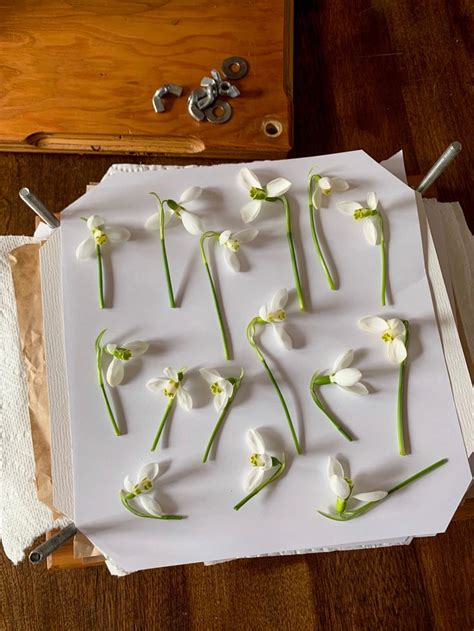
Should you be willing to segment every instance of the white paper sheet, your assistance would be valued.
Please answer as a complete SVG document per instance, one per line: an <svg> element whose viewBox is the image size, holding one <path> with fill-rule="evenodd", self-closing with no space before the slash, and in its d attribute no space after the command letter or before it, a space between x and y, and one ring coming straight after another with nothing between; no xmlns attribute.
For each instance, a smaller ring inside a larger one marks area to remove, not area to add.
<svg viewBox="0 0 474 631"><path fill-rule="evenodd" d="M144 231L143 223L156 210L149 190L174 199L188 186L198 184L207 190L194 207L210 229L242 228L239 209L247 197L237 182L238 164L162 173L115 174L63 212L62 228L66 342L73 436L76 522L83 532L127 571L156 566L301 549L443 531L470 479L424 271L414 192L360 151L313 158L252 164L262 181L282 175L295 183L290 192L297 249L311 308L307 314L299 313L294 299L289 307L289 321L296 348L289 352L277 347L269 330L260 340L280 381L304 445L306 455L295 458L285 420L275 394L245 338L245 325L277 288L293 286L282 212L268 204L255 224L262 233L245 251L247 271L234 277L224 266L220 250L210 257L219 282L235 355L232 374L242 365L248 374L218 442L215 461L203 466L199 460L217 416L196 367L224 367L215 315L205 274L199 259L197 240L177 225L166 232L169 257L180 310L168 308L158 240ZM397 495L363 518L342 525L326 521L314 512L332 502L325 476L327 457L331 452L349 459L360 491L386 487L443 456L451 459L448 465ZM99 330L106 326L110 332L109 342L137 338L152 341L152 351L130 368L128 381L117 390L129 431L125 437L114 438L95 381L93 342ZM401 459L396 449L395 416L397 369L386 364L384 346L373 336L356 328L361 315L380 314L410 318L413 332L408 373L408 428L412 455ZM114 309L98 311L95 261L77 263L73 250L86 233L80 216L101 213L108 221L129 227L135 238L112 252ZM313 370L330 368L337 354L350 347L360 349L356 361L374 392L361 400L326 387L321 395L360 440L348 445L320 414L308 395L308 383ZM337 268L342 287L337 293L328 290L311 242L306 201L306 175L314 164L323 173L348 178L352 190L329 201L321 213L323 230ZM363 201L368 190L377 190L389 228L390 287L396 304L383 310L378 305L380 272L379 251L366 243L360 226L334 209L338 198ZM240 483L248 469L244 433L250 427L258 427L269 440L286 451L289 461L288 474L236 514L231 506L245 495ZM123 510L117 496L123 477L153 458L166 464L159 483L164 510L185 513L189 519L178 523L136 519ZM191 414L175 409L168 439L153 457L148 450L166 402L148 391L143 384L168 364L191 366L189 382L197 407Z"/></svg>

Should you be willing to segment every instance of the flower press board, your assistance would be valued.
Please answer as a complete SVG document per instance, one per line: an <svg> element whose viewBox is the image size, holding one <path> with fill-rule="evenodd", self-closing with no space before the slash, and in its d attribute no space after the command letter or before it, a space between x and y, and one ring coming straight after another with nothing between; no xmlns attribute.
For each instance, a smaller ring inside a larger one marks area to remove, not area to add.
<svg viewBox="0 0 474 631"><path fill-rule="evenodd" d="M256 221L260 236L246 248L243 271L235 276L226 270L219 249L211 257L231 334L234 360L225 366L211 297L199 255L197 239L175 226L167 231L168 254L180 307L172 311L168 306L157 237L144 232L144 222L155 210L150 189L175 199L187 186L200 185L206 190L194 207L208 229L241 228L240 209L247 197L237 182L239 164L152 172L114 174L62 212L62 262L67 365L73 442L75 521L82 532L127 572L149 567L339 545L440 532L445 529L471 478L453 401L425 271L414 192L361 151L312 158L251 164L263 182L282 175L294 183L288 194L293 211L296 246L309 306L308 313L299 313L293 293L288 310L288 325L296 346L291 352L279 348L268 330L260 340L283 390L303 445L304 455L295 456L285 420L274 392L245 337L246 324L279 287L293 287L282 213L269 204ZM306 181L308 169L315 165L323 173L347 178L352 188L338 198L364 200L367 190L377 190L388 228L390 291L394 303L383 309L379 306L379 252L364 241L359 224L335 210L336 199L331 196L321 214L325 237L337 266L340 290L329 292L315 255L308 223ZM316 514L317 507L326 510L332 501L326 478L326 462L331 453L347 460L360 492L387 487L445 456L448 464L387 500L379 508L356 520L338 525ZM143 339L151 342L151 350L132 367L117 394L128 434L116 439L106 418L95 379L94 339L101 328L108 328L108 341ZM377 338L356 328L359 317L370 314L408 318L412 324L407 394L407 416L410 456L398 456L395 432L397 369L386 363L385 350ZM86 229L79 217L94 213L131 230L132 240L111 252L113 309L97 311L95 261L77 263L74 252ZM357 361L372 394L359 400L328 388L323 394L332 409L359 438L349 445L320 414L307 393L312 371L331 368L336 356L348 348L358 349ZM183 522L158 522L138 519L124 511L117 496L124 477L152 459L163 464L157 493L166 511L188 515ZM287 453L288 473L236 513L231 507L245 494L240 484L249 469L245 432L258 427L275 451ZM196 406L189 414L176 407L165 441L152 456L148 450L165 405L164 399L147 391L144 384L168 365L189 367L188 385ZM200 459L216 417L208 391L197 370L200 366L215 367L234 375L243 366L247 374L220 436L214 460L203 466Z"/></svg>
<svg viewBox="0 0 474 631"><path fill-rule="evenodd" d="M0 57L5 61L0 68L0 149L18 151L117 152L152 152L177 156L238 157L283 157L290 150L292 139L291 99L292 81L292 0L266 0L242 2L176 1L146 6L125 1L106 4L23 0L19 3L8 2L1 10ZM187 112L187 96L213 68L220 69L223 59L235 55L244 57L249 63L248 75L236 82L241 92L241 97L232 100L233 116L225 125L195 122ZM156 114L150 101L158 86L175 82L185 88L182 98L165 97L166 113Z"/></svg>

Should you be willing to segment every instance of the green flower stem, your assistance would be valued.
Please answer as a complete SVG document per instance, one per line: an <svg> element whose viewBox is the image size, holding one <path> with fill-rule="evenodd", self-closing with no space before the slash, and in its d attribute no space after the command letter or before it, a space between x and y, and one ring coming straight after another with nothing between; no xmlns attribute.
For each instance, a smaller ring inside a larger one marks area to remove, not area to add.
<svg viewBox="0 0 474 631"><path fill-rule="evenodd" d="M387 274L387 268L386 247L384 231L384 224L382 214L378 210L379 222L380 220L381 239L380 243L381 253L381 305L384 306L386 305L386 296Z"/></svg>
<svg viewBox="0 0 474 631"><path fill-rule="evenodd" d="M315 215L316 209L312 203L313 187L313 182L318 181L319 177L314 174L310 177L308 193L309 214L311 230L314 244L317 253L322 267L327 279L328 284L331 290L336 290L335 284L326 261L320 245L316 227Z"/></svg>
<svg viewBox="0 0 474 631"><path fill-rule="evenodd" d="M296 291L300 308L301 311L305 311L306 307L300 280L293 238L291 220L291 214L289 202L286 196L284 195L278 198L282 203L285 211L286 231L287 238L290 254L293 273Z"/></svg>
<svg viewBox="0 0 474 631"><path fill-rule="evenodd" d="M152 444L151 451L155 451L165 426L168 419L174 403L175 397L171 397L166 407L156 434Z"/></svg>
<svg viewBox="0 0 474 631"><path fill-rule="evenodd" d="M99 300L99 306L101 310L105 308L103 274L103 262L101 248L100 244L96 244L96 250L98 273L98 278Z"/></svg>
<svg viewBox="0 0 474 631"><path fill-rule="evenodd" d="M339 432L351 443L354 439L354 438L339 422L325 407L322 402L317 395L315 390L318 377L317 373L315 373L312 378L310 384L310 392L314 402L321 411L328 419ZM330 383L329 376L327 383ZM322 376L319 376L320 381Z"/></svg>
<svg viewBox="0 0 474 631"><path fill-rule="evenodd" d="M237 511L249 501L256 495L264 488L282 476L285 470L286 464L283 456L283 462L281 462L276 458L272 457L272 462L273 466L277 466L276 470L268 479L264 481L245 497L232 508Z"/></svg>
<svg viewBox="0 0 474 631"><path fill-rule="evenodd" d="M405 444L404 429L404 414L405 400L404 393L405 381L406 359L400 364L399 371L398 391L397 398L397 434L399 453L402 456L407 455ZM403 321L405 328L405 346L408 352L409 334L409 322L406 320Z"/></svg>
<svg viewBox="0 0 474 631"><path fill-rule="evenodd" d="M167 285L169 304L171 308L176 308L176 306L173 289L166 248L165 235L165 226L164 203L156 193L149 193L157 199L159 205L160 221L160 239L163 263L164 267Z"/></svg>
<svg viewBox="0 0 474 631"><path fill-rule="evenodd" d="M389 496L399 490L409 485L418 479L426 475L436 469L442 466L448 462L448 458L443 458L401 482L389 489L385 498L381 500L369 502L354 511L350 511L337 515L326 513L322 511L317 512L330 519L338 521L348 521L358 517L379 505Z"/></svg>
<svg viewBox="0 0 474 631"><path fill-rule="evenodd" d="M106 331L106 328L100 332L95 341L96 359L96 364L98 384L101 391L106 408L116 436L121 436L122 434L116 420L107 395L103 378L102 363L103 347L102 349L101 342L102 338Z"/></svg>
<svg viewBox="0 0 474 631"><path fill-rule="evenodd" d="M259 359L263 365L268 375L270 380L276 391L287 420L297 454L301 454L302 452L290 414L285 400L278 384L274 376L254 338L256 324L266 325L265 321L258 317L255 317L249 324L247 328L247 338L250 344L255 351Z"/></svg>
<svg viewBox="0 0 474 631"><path fill-rule="evenodd" d="M153 515L149 513L145 513L137 510L130 505L129 500L136 496L133 494L124 494L122 491L120 494L120 498L123 505L128 511L135 515L139 517L146 518L164 520L180 520L185 519L185 516L168 514L159 515Z"/></svg>
<svg viewBox="0 0 474 631"><path fill-rule="evenodd" d="M233 379L233 391L226 404L222 410L216 423L208 443L204 454L202 460L203 463L206 463L211 449L216 436L220 429L227 414L240 387L243 377L243 371L241 375L238 379Z"/></svg>
<svg viewBox="0 0 474 631"><path fill-rule="evenodd" d="M220 233L213 231L209 231L202 234L200 238L200 250L202 259L209 281L213 299L218 319L222 340L224 351L225 360L230 360L230 354L223 317L217 293L207 259L204 247L204 243L207 238L213 238L218 239Z"/></svg>

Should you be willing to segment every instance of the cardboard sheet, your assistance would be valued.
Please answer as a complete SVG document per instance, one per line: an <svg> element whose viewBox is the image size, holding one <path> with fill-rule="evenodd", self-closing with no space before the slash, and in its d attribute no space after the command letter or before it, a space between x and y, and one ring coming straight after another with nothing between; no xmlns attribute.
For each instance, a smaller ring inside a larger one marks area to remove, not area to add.
<svg viewBox="0 0 474 631"><path fill-rule="evenodd" d="M218 442L215 460L204 466L199 461L216 417L208 391L196 371L199 366L224 368L217 324L205 275L200 262L197 239L176 225L167 231L167 243L179 309L168 309L158 239L143 230L144 221L156 210L149 190L175 199L186 187L198 184L207 190L193 208L205 219L206 229L242 228L239 209L247 198L237 182L238 164L162 173L116 174L71 205L62 215L63 277L67 361L74 449L75 514L78 527L100 548L126 570L198 561L434 533L444 530L470 479L425 274L414 192L361 152L251 165L263 181L282 175L295 183L289 194L293 210L295 238L310 308L307 314L299 313L294 299L288 310L288 324L295 341L294 351L281 351L268 330L261 337L262 346L282 386L305 449L305 455L294 458L287 427L275 394L245 338L245 325L280 286L293 286L281 210L268 204L255 224L262 233L245 251L245 271L236 277L225 269L220 250L210 257L219 283L236 359L227 370L234 375L242 365L248 374ZM363 201L368 190L377 190L389 229L390 290L395 302L383 311L379 305L379 251L366 244L359 225L335 210L336 197L320 212L324 235L336 264L341 287L337 293L328 291L311 242L306 203L306 175L315 164L322 173L348 178L352 189L337 198ZM449 457L449 464L383 504L364 518L345 524L328 523L314 513L332 500L325 476L327 456L335 453L349 460L360 491L384 488L441 457ZM397 370L386 363L384 346L374 337L357 329L357 319L367 314L395 315L410 319L413 331L408 381L408 433L412 456L398 457L395 435L395 405ZM107 341L146 340L152 343L151 352L132 366L125 383L116 391L129 433L117 439L111 431L95 381L93 341L101 327L110 329ZM346 444L315 408L307 391L313 370L329 368L338 354L350 347L360 349L355 358L373 392L365 399L354 399L328 387L322 393L328 404L360 439L354 444ZM74 249L85 235L80 216L94 213L132 230L133 240L112 252L108 263L113 271L113 309L97 310L95 261L77 263ZM243 435L249 427L258 427L277 451L284 448L289 461L288 474L236 514L231 507L245 494L240 483L247 470L248 452ZM164 464L159 486L164 509L189 515L187 520L177 523L140 520L123 511L117 496L125 474L135 475L141 464L154 459ZM165 365L189 365L189 384L196 406L190 414L176 408L167 438L154 457L148 449L164 408L164 399L145 390L146 380L159 374Z"/></svg>

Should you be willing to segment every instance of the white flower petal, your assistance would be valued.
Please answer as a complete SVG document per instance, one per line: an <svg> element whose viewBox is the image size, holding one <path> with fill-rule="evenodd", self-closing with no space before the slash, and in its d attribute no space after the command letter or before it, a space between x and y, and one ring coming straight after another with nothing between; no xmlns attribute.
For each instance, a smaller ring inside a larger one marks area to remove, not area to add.
<svg viewBox="0 0 474 631"><path fill-rule="evenodd" d="M152 495L146 494L142 494L137 498L145 512L149 514L154 515L159 517L163 515L163 512L161 507L157 500Z"/></svg>
<svg viewBox="0 0 474 631"><path fill-rule="evenodd" d="M181 195L179 199L179 204L184 204L193 201L198 198L199 198L202 193L202 188L197 186L193 186L186 189Z"/></svg>
<svg viewBox="0 0 474 631"><path fill-rule="evenodd" d="M226 395L228 397L232 396L234 388L233 384L228 380L224 379L219 382L220 387L222 388Z"/></svg>
<svg viewBox="0 0 474 631"><path fill-rule="evenodd" d="M219 237L219 241L220 245L224 245L227 242L231 235L231 231L229 230L224 230L226 231L222 231Z"/></svg>
<svg viewBox="0 0 474 631"><path fill-rule="evenodd" d="M349 189L349 185L348 182L341 178L337 177L333 178L331 178L331 185L332 191L338 193L347 191Z"/></svg>
<svg viewBox="0 0 474 631"><path fill-rule="evenodd" d="M105 226L104 232L106 232L108 239L112 242L118 242L129 241L131 234L129 230L125 228L117 226Z"/></svg>
<svg viewBox="0 0 474 631"><path fill-rule="evenodd" d="M236 240L240 243L247 243L253 241L258 235L259 231L254 228L247 228L237 232L233 235Z"/></svg>
<svg viewBox="0 0 474 631"><path fill-rule="evenodd" d="M252 188L263 188L255 173L246 167L243 167L239 173L239 180L242 186L248 190Z"/></svg>
<svg viewBox="0 0 474 631"><path fill-rule="evenodd" d="M318 186L323 192L328 191L330 190L332 186L331 181L328 177L321 177L318 181Z"/></svg>
<svg viewBox="0 0 474 631"><path fill-rule="evenodd" d="M273 296L270 305L270 311L274 312L284 308L288 301L288 292L286 288L284 288L277 291Z"/></svg>
<svg viewBox="0 0 474 631"><path fill-rule="evenodd" d="M187 390L180 385L177 392L177 396L178 402L181 408L182 408L186 411L190 411L193 405L191 396Z"/></svg>
<svg viewBox="0 0 474 631"><path fill-rule="evenodd" d="M155 462L149 463L143 466L140 471L138 477L140 481L147 477L152 482L158 477L159 471L159 464Z"/></svg>
<svg viewBox="0 0 474 631"><path fill-rule="evenodd" d="M136 340L138 341L132 341L125 344L124 347L130 351L133 357L137 357L144 354L149 349L149 344L143 341Z"/></svg>
<svg viewBox="0 0 474 631"><path fill-rule="evenodd" d="M159 231L160 229L160 213L158 212L149 217L146 222L145 225L145 229L148 231Z"/></svg>
<svg viewBox="0 0 474 631"><path fill-rule="evenodd" d="M90 231L94 230L94 229L104 225L105 221L101 216L97 215L91 215L87 220L87 226Z"/></svg>
<svg viewBox="0 0 474 631"><path fill-rule="evenodd" d="M80 260L91 258L95 254L96 246L95 241L92 237L88 237L88 238L84 240L77 246L76 251L76 258Z"/></svg>
<svg viewBox="0 0 474 631"><path fill-rule="evenodd" d="M377 316L367 316L360 319L357 325L363 330L375 333L383 333L388 327L388 323L383 319Z"/></svg>
<svg viewBox="0 0 474 631"><path fill-rule="evenodd" d="M378 245L380 242L381 234L379 216L372 216L363 219L363 229L364 235L368 243L372 245Z"/></svg>
<svg viewBox="0 0 474 631"><path fill-rule="evenodd" d="M289 180L280 177L272 180L266 185L265 189L268 197L279 197L287 192L291 186L291 182Z"/></svg>
<svg viewBox="0 0 474 631"><path fill-rule="evenodd" d="M241 209L241 218L244 223L249 223L253 221L258 215L261 209L262 205L262 200L252 200L244 205Z"/></svg>
<svg viewBox="0 0 474 631"><path fill-rule="evenodd" d="M201 235L202 231L199 219L193 214L185 210L180 210L180 216L181 220L184 227L188 232L194 235Z"/></svg>
<svg viewBox="0 0 474 631"><path fill-rule="evenodd" d="M265 446L264 441L262 437L258 431L254 429L249 429L247 433L247 442L249 446L252 453L263 454L265 453Z"/></svg>
<svg viewBox="0 0 474 631"><path fill-rule="evenodd" d="M394 334L399 335L404 335L405 333L405 326L403 322L403 321L398 318L393 318L387 320L388 327Z"/></svg>
<svg viewBox="0 0 474 631"><path fill-rule="evenodd" d="M224 391L221 392L214 396L214 405L217 412L221 412L222 410L225 406L228 400L228 397Z"/></svg>
<svg viewBox="0 0 474 631"><path fill-rule="evenodd" d="M245 490L249 493L256 489L261 483L263 479L264 475L264 469L260 467L253 467L249 472L244 485Z"/></svg>
<svg viewBox="0 0 474 631"><path fill-rule="evenodd" d="M352 363L354 356L354 350L350 349L343 353L344 354L339 355L334 364L333 369L334 373L345 368L348 368Z"/></svg>
<svg viewBox="0 0 474 631"><path fill-rule="evenodd" d="M264 454L260 454L264 461L263 470L265 471L271 469L273 466L272 457L266 452L262 453Z"/></svg>
<svg viewBox="0 0 474 631"><path fill-rule="evenodd" d="M355 368L347 368L339 370L332 377L333 382L337 384L342 386L349 387L354 385L359 382L362 376L361 372Z"/></svg>
<svg viewBox="0 0 474 631"><path fill-rule="evenodd" d="M171 367L165 367L163 371L164 375L170 379L174 381L179 381L178 375L178 371L175 369Z"/></svg>
<svg viewBox="0 0 474 631"><path fill-rule="evenodd" d="M344 477L344 470L342 465L334 456L329 456L328 463L328 478L332 478L330 477L334 475L341 477Z"/></svg>
<svg viewBox="0 0 474 631"><path fill-rule="evenodd" d="M387 492L383 491L375 491L371 492L363 493L352 495L353 498L363 502L379 501L387 496Z"/></svg>
<svg viewBox="0 0 474 631"><path fill-rule="evenodd" d="M161 392L166 385L167 385L168 381L167 379L159 378L155 378L149 380L146 385L149 390L156 392L158 391Z"/></svg>
<svg viewBox="0 0 474 631"><path fill-rule="evenodd" d="M218 382L222 380L222 377L219 372L213 369L211 369L201 368L199 371L201 375L206 382L210 384L212 384Z"/></svg>
<svg viewBox="0 0 474 631"><path fill-rule="evenodd" d="M377 209L378 201L377 194L374 192L369 192L367 195L367 205L370 210L375 210Z"/></svg>
<svg viewBox="0 0 474 631"><path fill-rule="evenodd" d="M282 346L290 351L293 347L293 343L290 336L286 330L283 324L276 324L272 324L273 331L277 339Z"/></svg>
<svg viewBox="0 0 474 631"><path fill-rule="evenodd" d="M351 215L352 216L355 211L361 209L362 207L359 203L352 201L341 201L337 203L337 205L338 210L339 210L345 214Z"/></svg>
<svg viewBox="0 0 474 631"><path fill-rule="evenodd" d="M118 359L114 357L109 365L107 370L106 377L108 384L112 387L119 385L123 381L124 375L124 366L122 362Z"/></svg>
<svg viewBox="0 0 474 631"><path fill-rule="evenodd" d="M259 316L262 320L267 321L268 321L268 310L265 304L264 306L260 307L259 312Z"/></svg>
<svg viewBox="0 0 474 631"><path fill-rule="evenodd" d="M312 204L315 209L320 209L322 200L322 192L319 186L317 185L314 189L312 197Z"/></svg>
<svg viewBox="0 0 474 631"><path fill-rule="evenodd" d="M342 386L338 385L339 388L343 390L352 394L361 395L365 395L369 394L367 387L363 384L359 382L351 386Z"/></svg>
<svg viewBox="0 0 474 631"><path fill-rule="evenodd" d="M239 258L237 254L226 247L224 250L224 259L228 267L234 272L240 272L240 262Z"/></svg>
<svg viewBox="0 0 474 631"><path fill-rule="evenodd" d="M388 344L387 352L389 360L393 363L397 364L401 364L405 360L407 356L407 351L404 343L401 337L396 337L393 341Z"/></svg>
<svg viewBox="0 0 474 631"><path fill-rule="evenodd" d="M329 485L332 492L338 497L342 499L347 499L350 494L350 487L347 481L343 477L336 475L332 475L329 480Z"/></svg>
<svg viewBox="0 0 474 631"><path fill-rule="evenodd" d="M105 346L107 352L112 355L116 349L118 345L110 343Z"/></svg>
<svg viewBox="0 0 474 631"><path fill-rule="evenodd" d="M123 485L125 490L128 492L132 492L134 487L134 484L129 475L127 475L124 479Z"/></svg>

